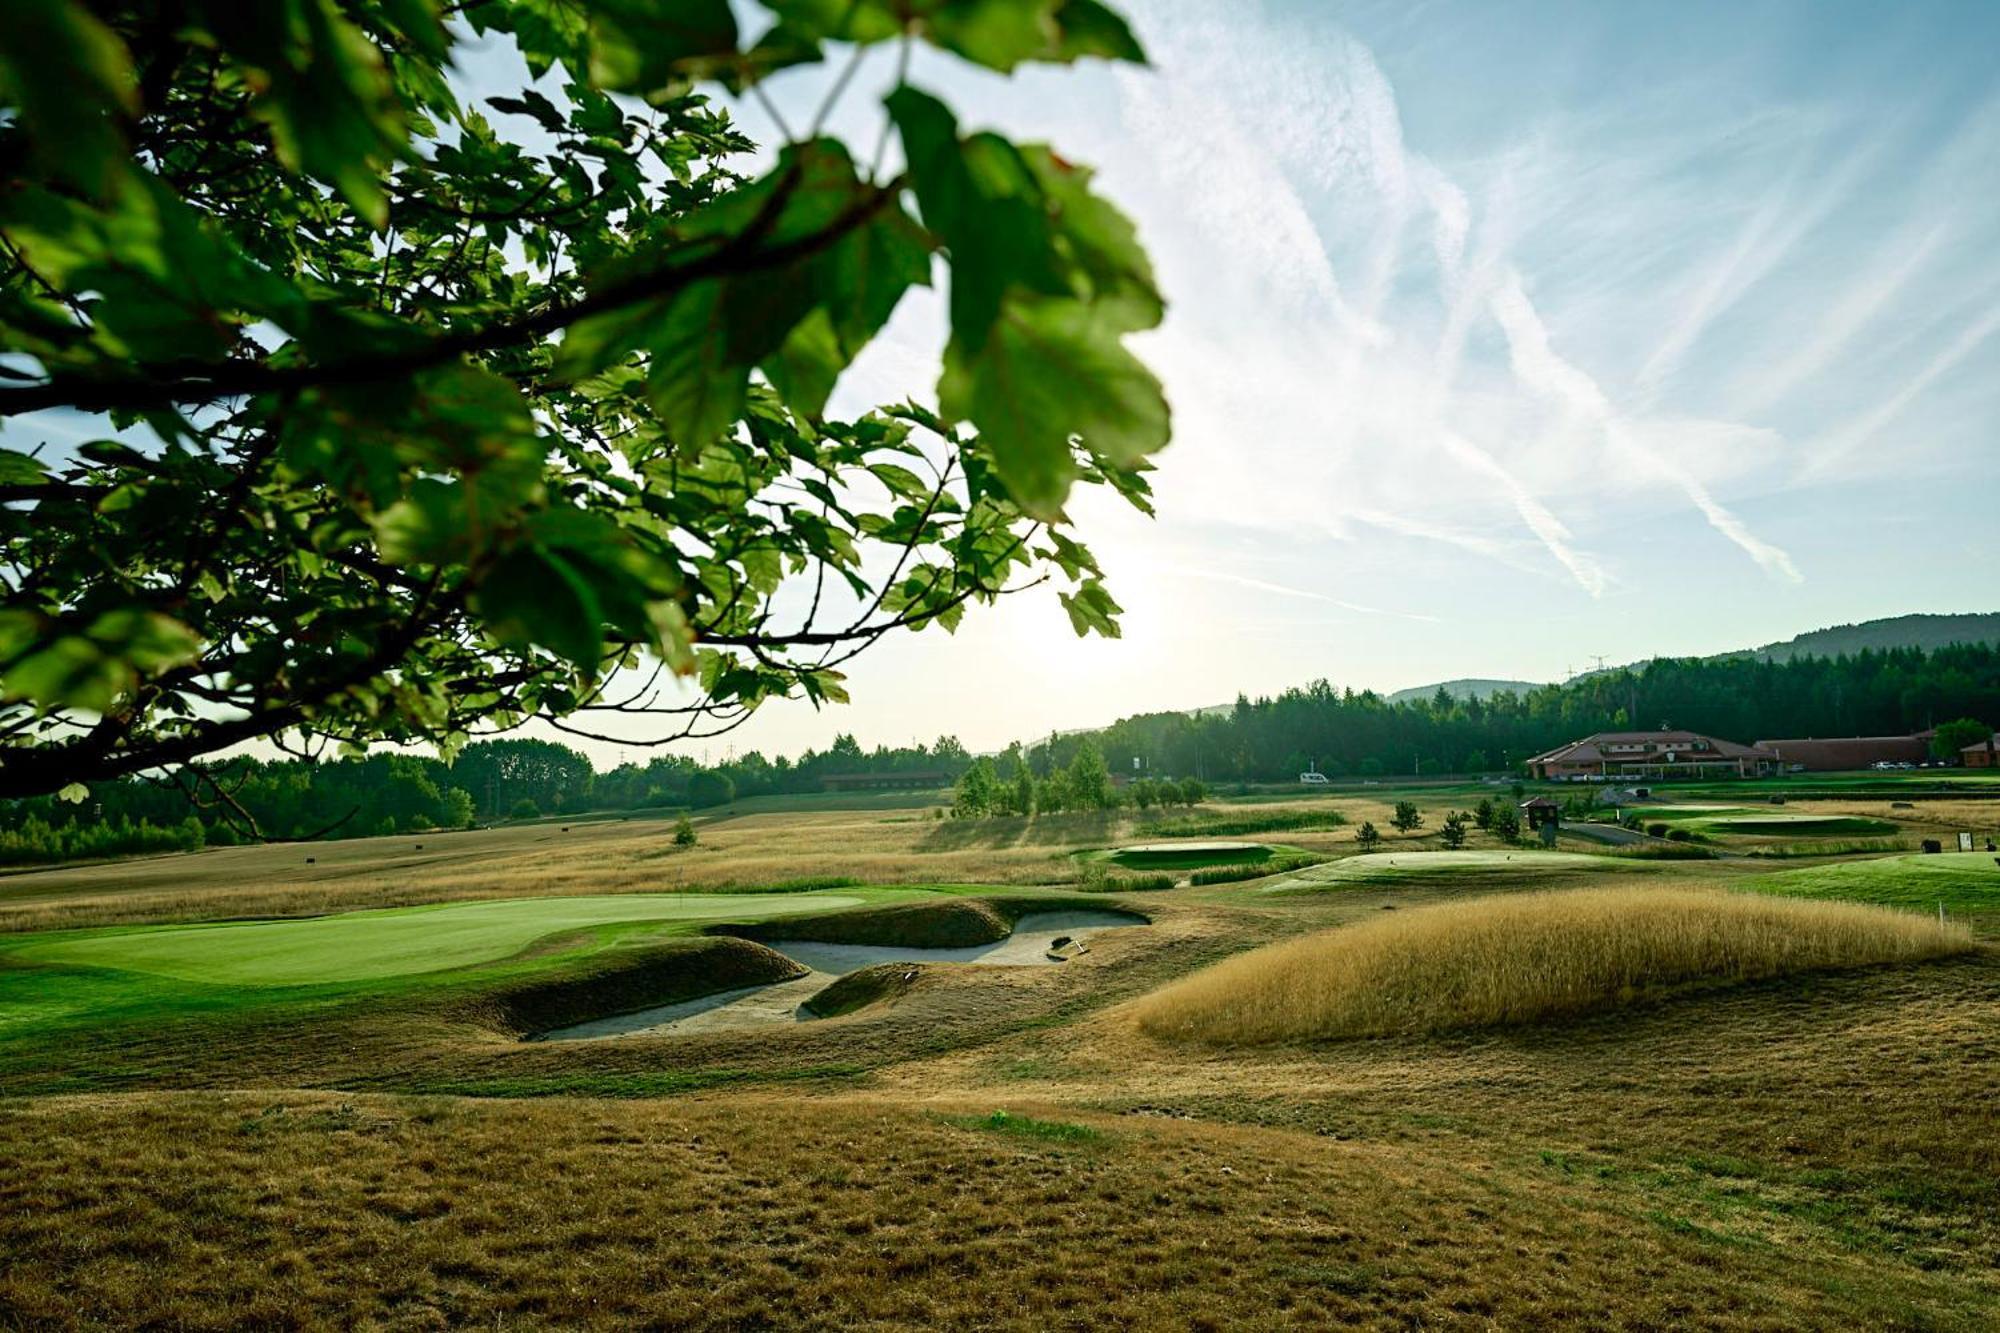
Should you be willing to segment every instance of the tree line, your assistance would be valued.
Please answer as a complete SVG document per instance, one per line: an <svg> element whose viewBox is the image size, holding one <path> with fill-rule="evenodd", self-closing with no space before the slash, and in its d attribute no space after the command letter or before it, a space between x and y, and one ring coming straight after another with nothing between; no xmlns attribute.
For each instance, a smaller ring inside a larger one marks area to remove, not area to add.
<svg viewBox="0 0 2000 1333"><path fill-rule="evenodd" d="M238 757L201 766L199 781L127 778L91 784L82 802L41 795L0 805L0 862L29 863L273 838L369 836L590 811L699 810L743 798L816 792L847 774L906 781L911 788L950 789L953 812L971 816L1187 803L1218 782L1290 781L1311 765L1331 775L1515 772L1530 755L1591 732L1668 724L1740 741L1796 736L1905 734L1937 725L1945 742L1991 733L1988 723L2000 717L2000 648L1976 645L1770 662L1744 658L1666 659L1529 691L1456 701L1444 693L1404 703L1319 682L1208 714L1162 713L1127 718L1099 731L1055 736L976 759L954 735L925 744L865 749L851 733L795 758L752 751L708 764L684 754L662 754L600 772L575 748L543 740L497 738L468 744L451 760L409 753L382 753L324 761ZM1141 775L1122 789L1111 780L1113 770Z"/></svg>
<svg viewBox="0 0 2000 1333"><path fill-rule="evenodd" d="M1168 712L1129 717L1097 732L1051 739L1051 760L1061 765L1088 739L1117 767L1136 758L1156 772L1193 775L1210 782L1289 781L1311 767L1335 777L1510 772L1537 753L1596 732L1674 727L1744 743L1779 738L1901 735L1970 720L1972 730L2000 719L2000 646L1960 645L1929 652L1900 649L1774 662L1747 658L1657 659L1640 667L1603 672L1519 693L1505 691L1480 699L1454 699L1442 689L1430 697L1395 703L1371 691L1337 688L1325 680L1205 713Z"/></svg>

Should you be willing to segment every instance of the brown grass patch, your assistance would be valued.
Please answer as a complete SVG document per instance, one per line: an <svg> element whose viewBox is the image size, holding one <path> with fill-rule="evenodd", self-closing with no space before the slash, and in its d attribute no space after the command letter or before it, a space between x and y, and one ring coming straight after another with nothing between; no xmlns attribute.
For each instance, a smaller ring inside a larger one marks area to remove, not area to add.
<svg viewBox="0 0 2000 1333"><path fill-rule="evenodd" d="M1526 1022L1614 1005L1683 988L1743 982L1807 971L1920 961L1971 950L1969 931L1901 912L1855 904L1768 899L1706 890L1604 889L1497 896L1434 906L1286 942L1240 956L1161 990L1141 1003L1138 1020L1150 1034L1220 1044L1251 1044L1444 1031Z"/></svg>

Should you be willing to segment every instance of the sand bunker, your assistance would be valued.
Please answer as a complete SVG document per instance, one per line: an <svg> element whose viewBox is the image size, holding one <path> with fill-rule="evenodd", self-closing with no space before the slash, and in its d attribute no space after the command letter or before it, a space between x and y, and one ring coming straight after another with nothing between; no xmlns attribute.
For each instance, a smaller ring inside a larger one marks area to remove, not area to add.
<svg viewBox="0 0 2000 1333"><path fill-rule="evenodd" d="M1140 918L1122 913L1082 910L1031 913L1020 918L1006 940L963 948L928 948L774 940L768 946L812 969L806 976L774 984L723 992L692 1000L567 1026L541 1034L536 1040L583 1040L723 1031L808 1021L813 1017L801 1008L804 1002L844 975L881 963L965 963L1010 966L1053 965L1088 951L1089 936L1103 930L1147 924Z"/></svg>

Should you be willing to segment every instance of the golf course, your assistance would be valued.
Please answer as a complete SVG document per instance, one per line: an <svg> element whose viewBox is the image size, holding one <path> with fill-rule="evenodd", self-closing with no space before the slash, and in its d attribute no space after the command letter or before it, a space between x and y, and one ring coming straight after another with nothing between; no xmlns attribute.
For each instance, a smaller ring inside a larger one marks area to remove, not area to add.
<svg viewBox="0 0 2000 1333"><path fill-rule="evenodd" d="M763 1292L786 1322L977 1321L997 1298L1028 1324L1097 1306L1077 1264L1118 1276L1126 1311L1211 1310L1249 1299L1317 1321L1370 1320L1387 1307L1537 1324L1588 1302L1635 1326L1677 1323L1690 1308L1736 1311L1715 1327L1845 1323L1973 1329L2000 1315L1992 1029L2000 1008L2000 868L1984 853L1806 853L1798 821L1866 819L1914 841L2000 820L2000 802L1791 801L1769 829L1721 828L1755 804L1668 800L1648 809L1728 838L1709 860L1659 858L1564 831L1552 849L1478 830L1451 849L1437 829L1484 790L1449 783L1241 795L1174 818L1184 828L1282 827L1284 842L1158 832L1140 812L936 822L922 798L715 811L678 847L668 821L633 819L332 843L309 860L294 847L227 849L22 873L0 881L0 1132L17 1162L0 1239L17 1258L0 1290L16 1312L117 1308L194 1325L220 1292L281 1320L331 1310L347 1322L391 1321L412 1297L453 1317L589 1322L592 1308L704 1326L703 1287ZM40 1218L82 1215L107 1248L160 1245L172 1190L210 1198L218 1236L291 1235L138 1284L137 1270L61 1250ZM567 1278L482 1240L474 1220L503 1201L576 1257ZM390 1239L388 1283L278 1286L278 1272ZM613 1232L579 1230L541 1182L554 1170L589 1182L591 1205L636 1219ZM755 1188L694 1203L709 1152L760 1163ZM979 1306L962 1284L890 1281L890 1262L979 1275ZM155 1205L102 1214L102 1191L135 1172ZM1359 828L1388 825L1398 802L1414 803L1422 824L1363 851ZM667 1183L641 1194L617 1161L641 1153ZM1654 1274L1642 1287L1612 1280L1638 1252ZM977 1192L951 1184L979 1161ZM397 1202L377 1215L354 1190Z"/></svg>

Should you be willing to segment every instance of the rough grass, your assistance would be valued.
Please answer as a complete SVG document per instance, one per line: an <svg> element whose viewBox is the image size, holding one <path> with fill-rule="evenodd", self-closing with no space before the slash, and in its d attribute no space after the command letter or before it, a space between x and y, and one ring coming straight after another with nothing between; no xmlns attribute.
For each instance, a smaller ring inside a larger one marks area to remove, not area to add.
<svg viewBox="0 0 2000 1333"><path fill-rule="evenodd" d="M1446 1031L1524 1023L1608 1007L1689 987L1736 983L1807 971L1922 961L1972 949L1969 931L1912 915L1857 904L1788 902L1712 890L1604 890L1499 896L1434 906L1301 938L1239 956L1157 992L1138 1005L1139 1022L1151 1035L1218 1044L1258 1044Z"/></svg>
<svg viewBox="0 0 2000 1333"><path fill-rule="evenodd" d="M1204 886L1241 881L1299 870L1317 863L1321 858L1308 855L1286 857L1262 864L1238 865L1213 865L1198 869L1191 874L1189 881L1192 886Z"/></svg>
<svg viewBox="0 0 2000 1333"><path fill-rule="evenodd" d="M924 971L920 965L907 962L889 962L860 969L836 980L805 1001L802 1007L817 1018L834 1017L893 1002L910 992L920 981Z"/></svg>

